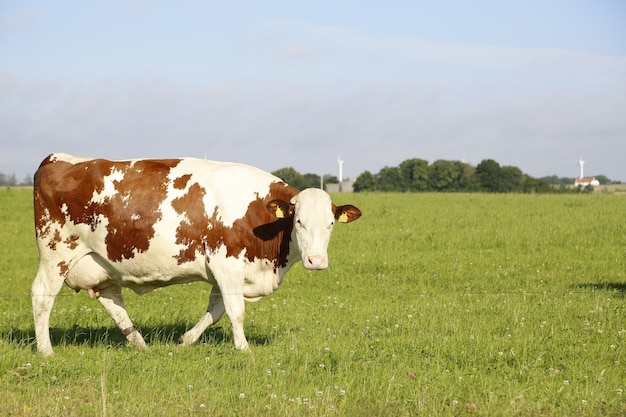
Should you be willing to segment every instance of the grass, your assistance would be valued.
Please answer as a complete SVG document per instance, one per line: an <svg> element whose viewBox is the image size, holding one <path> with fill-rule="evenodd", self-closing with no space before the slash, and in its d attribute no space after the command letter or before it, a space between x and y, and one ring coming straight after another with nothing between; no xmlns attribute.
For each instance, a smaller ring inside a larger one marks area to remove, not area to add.
<svg viewBox="0 0 626 417"><path fill-rule="evenodd" d="M66 288L58 298L52 316L53 358L42 358L34 352L34 335L28 290L36 271L37 255L33 237L31 191L26 189L0 189L0 267L5 285L0 297L0 415L39 416L167 416L171 415L252 416L403 416L418 415L620 416L626 414L626 319L626 228L624 195L335 194L337 204L352 203L361 208L365 216L353 224L336 226L330 246L331 266L327 271L309 272L295 265L276 294L247 306L246 331L253 353L235 352L227 319L210 328L195 346L177 349L173 342L203 314L211 288L201 283L172 287L141 296L125 291L127 308L151 347L146 353L130 349L98 302Z"/></svg>

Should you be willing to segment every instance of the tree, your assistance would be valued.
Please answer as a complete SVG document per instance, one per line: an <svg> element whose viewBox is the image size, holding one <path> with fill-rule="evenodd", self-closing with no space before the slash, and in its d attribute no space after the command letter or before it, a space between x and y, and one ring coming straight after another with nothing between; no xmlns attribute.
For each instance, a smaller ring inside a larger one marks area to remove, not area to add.
<svg viewBox="0 0 626 417"><path fill-rule="evenodd" d="M475 174L479 185L482 190L490 192L498 192L503 188L502 183L501 167L494 159L487 159L482 161L477 165Z"/></svg>
<svg viewBox="0 0 626 417"><path fill-rule="evenodd" d="M428 182L430 189L437 191L445 191L458 190L460 174L459 168L453 162L445 160L438 160L429 166L429 175Z"/></svg>
<svg viewBox="0 0 626 417"><path fill-rule="evenodd" d="M475 175L476 168L470 164L465 162L459 161L454 161L454 163L457 168L459 172L459 191L477 191L479 187L478 186Z"/></svg>
<svg viewBox="0 0 626 417"><path fill-rule="evenodd" d="M285 182L290 185L300 190L302 190L309 187L309 183L304 176L291 167L285 167L287 168L282 168L276 171L272 172L272 174L280 178Z"/></svg>
<svg viewBox="0 0 626 417"><path fill-rule="evenodd" d="M499 192L512 192L521 190L521 183L523 174L521 170L517 167L511 166L503 166L500 172L501 176L501 180Z"/></svg>
<svg viewBox="0 0 626 417"><path fill-rule="evenodd" d="M377 188L376 179L372 173L366 170L366 171L359 175L356 180L353 186L355 192L375 191Z"/></svg>
<svg viewBox="0 0 626 417"><path fill-rule="evenodd" d="M403 191L407 190L403 187L403 180L400 168L396 167L385 167L380 170L377 176L378 189L381 191Z"/></svg>
<svg viewBox="0 0 626 417"><path fill-rule="evenodd" d="M400 183L398 184L399 190L406 191L424 191L428 189L428 184L429 172L428 161L417 158L404 160L399 166L400 174L401 174Z"/></svg>
<svg viewBox="0 0 626 417"><path fill-rule="evenodd" d="M320 176L316 174L310 173L308 173L303 175L303 177L307 184L307 188L320 188Z"/></svg>
<svg viewBox="0 0 626 417"><path fill-rule="evenodd" d="M611 184L611 180L607 177L604 175L597 175L596 178L600 184L600 185L604 185Z"/></svg>

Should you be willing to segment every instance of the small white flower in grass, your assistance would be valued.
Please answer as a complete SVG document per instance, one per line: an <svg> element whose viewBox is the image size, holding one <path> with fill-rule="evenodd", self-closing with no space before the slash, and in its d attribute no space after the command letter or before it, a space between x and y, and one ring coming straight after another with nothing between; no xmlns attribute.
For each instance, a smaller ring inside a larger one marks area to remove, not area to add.
<svg viewBox="0 0 626 417"><path fill-rule="evenodd" d="M239 395L239 399L245 399L245 393L240 393Z"/></svg>
<svg viewBox="0 0 626 417"><path fill-rule="evenodd" d="M173 352L168 352L168 356L172 357L173 356Z"/></svg>
<svg viewBox="0 0 626 417"><path fill-rule="evenodd" d="M618 395L622 395L623 394L623 390L622 388L618 388L616 391Z"/></svg>
<svg viewBox="0 0 626 417"><path fill-rule="evenodd" d="M587 405L587 400L582 400L582 405Z"/></svg>
<svg viewBox="0 0 626 417"><path fill-rule="evenodd" d="M563 380L563 385L569 385L569 381L567 380Z"/></svg>
<svg viewBox="0 0 626 417"><path fill-rule="evenodd" d="M321 397L323 396L323 392L321 391L317 391L316 395L318 396L316 397Z"/></svg>
<svg viewBox="0 0 626 417"><path fill-rule="evenodd" d="M341 389L339 393L340 395L341 396L346 396L346 391L342 389L342 391Z"/></svg>
<svg viewBox="0 0 626 417"><path fill-rule="evenodd" d="M198 406L201 408L205 408L205 405L206 404L202 403Z"/></svg>
<svg viewBox="0 0 626 417"><path fill-rule="evenodd" d="M320 369L324 369L325 368L325 364L323 363L321 363L318 365Z"/></svg>

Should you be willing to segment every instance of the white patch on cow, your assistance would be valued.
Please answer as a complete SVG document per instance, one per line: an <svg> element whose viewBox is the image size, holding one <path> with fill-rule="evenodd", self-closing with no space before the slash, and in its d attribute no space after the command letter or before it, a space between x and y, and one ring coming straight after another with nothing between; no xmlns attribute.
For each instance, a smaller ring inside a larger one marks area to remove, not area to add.
<svg viewBox="0 0 626 417"><path fill-rule="evenodd" d="M209 217L213 214L214 207L219 207L218 220L228 227L232 227L235 221L245 216L250 203L256 199L265 197L269 192L272 183L282 180L262 170L246 165L187 158L182 160L180 164L172 170L171 177L175 178L188 173L193 173L188 185L196 182L208 191L203 201Z"/></svg>
<svg viewBox="0 0 626 417"><path fill-rule="evenodd" d="M56 153L51 155L51 161L62 161L67 162L73 164L89 161L94 159L95 158L88 157L84 157L71 155L64 153Z"/></svg>
<svg viewBox="0 0 626 417"><path fill-rule="evenodd" d="M94 190L91 200L95 203L99 203L101 204L105 202L107 198L109 198L113 196L117 193L114 182L122 180L124 177L124 172L117 170L113 170L110 175L103 178L103 189L99 194ZM128 198L128 196L125 197Z"/></svg>

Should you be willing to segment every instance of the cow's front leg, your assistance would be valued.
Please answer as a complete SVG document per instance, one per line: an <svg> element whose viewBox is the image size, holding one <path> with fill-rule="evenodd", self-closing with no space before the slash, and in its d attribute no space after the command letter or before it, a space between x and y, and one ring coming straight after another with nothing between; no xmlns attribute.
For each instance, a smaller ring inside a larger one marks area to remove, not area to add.
<svg viewBox="0 0 626 417"><path fill-rule="evenodd" d="M230 320L232 325L233 338L235 347L236 348L243 351L249 351L250 349L244 332L245 304L244 298L242 290L236 291L229 291L223 290L223 300L226 313Z"/></svg>
<svg viewBox="0 0 626 417"><path fill-rule="evenodd" d="M143 350L147 349L145 342L142 336L130 319L124 305L121 289L120 287L113 285L100 290L98 299L105 309L108 312L131 346Z"/></svg>
<svg viewBox="0 0 626 417"><path fill-rule="evenodd" d="M218 322L225 312L222 296L218 287L214 286L212 289L208 306L207 311L197 324L182 335L178 340L179 346L188 346L194 344L200 337L206 329L206 328L215 323Z"/></svg>

